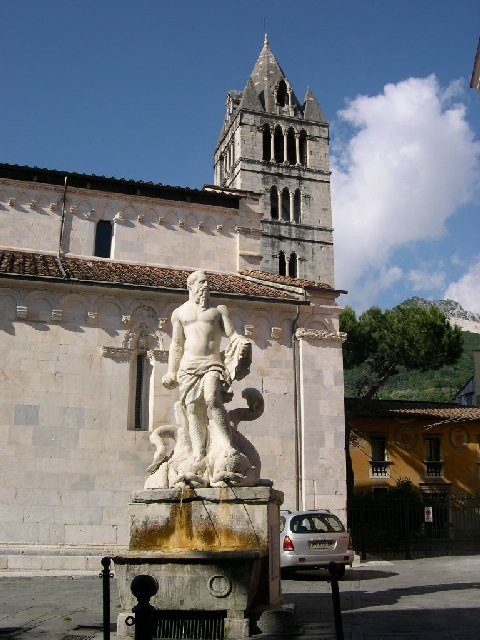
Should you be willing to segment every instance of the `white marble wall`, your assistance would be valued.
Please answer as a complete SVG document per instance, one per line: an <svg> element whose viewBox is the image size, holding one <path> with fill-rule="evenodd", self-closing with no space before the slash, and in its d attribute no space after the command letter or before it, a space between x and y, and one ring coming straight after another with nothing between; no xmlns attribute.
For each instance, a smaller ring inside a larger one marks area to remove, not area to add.
<svg viewBox="0 0 480 640"><path fill-rule="evenodd" d="M182 268L202 268L233 273L239 268L258 268L261 261L258 200L251 198L242 199L240 210L236 209L182 202L159 200L138 196L128 196L91 191L87 189L69 188L67 194L64 235L62 248L68 255L93 256L96 221L100 219L113 221L114 229L111 258L117 260ZM1 179L0 184L0 247L4 247L57 252L61 220L63 188L44 184Z"/></svg>
<svg viewBox="0 0 480 640"><path fill-rule="evenodd" d="M128 355L112 351L103 356L102 347L121 348L129 327L124 316L132 316L140 304L152 308L160 325L160 339L152 356L151 427L172 420L172 394L159 384L166 367L162 352L168 349L171 329L169 320L172 310L184 301L184 295L139 294L111 289L25 282L8 289L5 281L0 289L0 351L2 355L2 382L0 388L0 433L4 444L0 472L0 539L3 543L77 545L126 545L128 492L142 488L152 451L147 432L129 430L130 363ZM303 470L302 486L304 507L331 507L341 513L345 500L343 452L343 392L341 344L336 338L338 308L318 295L314 307L302 307L298 327L310 327L310 335L299 340L300 388L299 393ZM240 391L246 386L258 388L265 397L265 413L256 421L240 424L240 430L256 445L262 460L262 477L273 478L276 488L285 492L285 505L294 509L296 480L293 363L291 332L296 306L271 303L227 301L237 330L250 335L254 343L252 374L234 387L235 397L228 409L245 406Z"/></svg>

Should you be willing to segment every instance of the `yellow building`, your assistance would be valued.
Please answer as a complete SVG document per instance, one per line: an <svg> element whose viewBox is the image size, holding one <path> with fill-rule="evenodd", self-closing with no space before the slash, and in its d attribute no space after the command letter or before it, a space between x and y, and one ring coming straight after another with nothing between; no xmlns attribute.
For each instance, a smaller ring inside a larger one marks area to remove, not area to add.
<svg viewBox="0 0 480 640"><path fill-rule="evenodd" d="M379 400L371 402L361 410L360 414L350 418L352 433L350 449L355 480L355 489L370 490L375 493L387 490L401 478L407 478L427 494L467 494L480 495L480 407L435 403ZM346 404L347 411L353 406L352 401L347 399Z"/></svg>

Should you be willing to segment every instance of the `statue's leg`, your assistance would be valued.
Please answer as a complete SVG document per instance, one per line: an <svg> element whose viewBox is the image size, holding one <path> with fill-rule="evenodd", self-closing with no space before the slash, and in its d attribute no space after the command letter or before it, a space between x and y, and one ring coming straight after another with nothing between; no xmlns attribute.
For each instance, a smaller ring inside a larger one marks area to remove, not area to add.
<svg viewBox="0 0 480 640"><path fill-rule="evenodd" d="M192 451L192 459L197 462L203 459L206 453L206 437L207 425L205 419L205 408L203 400L199 399L199 400L186 404L186 412L188 423L188 427Z"/></svg>
<svg viewBox="0 0 480 640"><path fill-rule="evenodd" d="M227 412L222 401L221 392L222 388L219 372L208 372L204 377L203 385L204 397L206 406L210 414L210 419L215 425L216 429L216 433L223 441L224 446L231 446L230 429L230 424Z"/></svg>

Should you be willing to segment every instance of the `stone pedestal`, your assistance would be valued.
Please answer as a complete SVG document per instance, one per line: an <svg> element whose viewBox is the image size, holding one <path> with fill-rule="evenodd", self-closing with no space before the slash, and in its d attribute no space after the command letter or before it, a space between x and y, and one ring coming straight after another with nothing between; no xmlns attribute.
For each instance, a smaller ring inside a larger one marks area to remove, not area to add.
<svg viewBox="0 0 480 640"><path fill-rule="evenodd" d="M145 490L134 493L129 507L130 525L130 543L128 552L114 559L121 606L124 611L130 613L135 602L130 591L131 580L137 575L146 574L154 576L159 584L159 590L151 602L156 608L164 610L205 611L225 611L225 638L237 638L249 636L249 616L255 607L278 606L281 602L279 566L279 508L284 495L270 487L231 487L223 488ZM120 615L118 633L122 634L122 621L126 615ZM125 636L128 630L123 626Z"/></svg>

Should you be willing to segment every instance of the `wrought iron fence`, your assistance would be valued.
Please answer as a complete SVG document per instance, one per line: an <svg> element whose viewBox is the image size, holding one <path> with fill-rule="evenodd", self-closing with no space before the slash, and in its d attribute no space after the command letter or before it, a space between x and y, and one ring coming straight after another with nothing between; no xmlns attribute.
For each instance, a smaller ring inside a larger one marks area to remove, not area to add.
<svg viewBox="0 0 480 640"><path fill-rule="evenodd" d="M474 498L428 495L422 500L373 500L355 503L348 508L348 525L352 536L354 548L365 560L368 554L385 557L409 558L446 555L460 555L480 553L480 500ZM425 510L426 506L431 507L431 521L426 521Z"/></svg>

